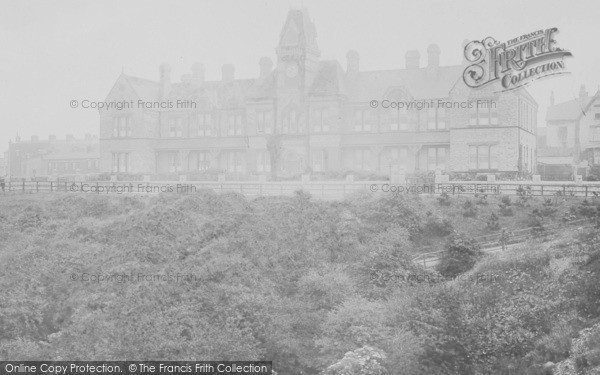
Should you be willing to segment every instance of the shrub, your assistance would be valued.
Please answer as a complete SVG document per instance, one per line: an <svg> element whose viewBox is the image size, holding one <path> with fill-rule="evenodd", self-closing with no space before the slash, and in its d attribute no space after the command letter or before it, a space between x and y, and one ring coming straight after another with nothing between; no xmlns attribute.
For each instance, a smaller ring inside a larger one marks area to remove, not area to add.
<svg viewBox="0 0 600 375"><path fill-rule="evenodd" d="M551 199L545 199L541 209L540 212L541 216L546 217L553 215L557 212L557 210L554 206L554 205Z"/></svg>
<svg viewBox="0 0 600 375"><path fill-rule="evenodd" d="M479 245L472 239L462 234L457 233L451 237L446 247L446 251L440 260L436 268L439 273L445 277L452 278L473 268L478 259L483 255Z"/></svg>
<svg viewBox="0 0 600 375"><path fill-rule="evenodd" d="M500 224L499 217L493 212L492 212L487 222L486 226L488 230L495 231L500 229Z"/></svg>
<svg viewBox="0 0 600 375"><path fill-rule="evenodd" d="M476 217L477 215L477 209L475 205L473 204L471 200L467 200L463 205L463 210L462 215L465 217Z"/></svg>
<svg viewBox="0 0 600 375"><path fill-rule="evenodd" d="M451 223L448 219L442 219L429 213L428 214L423 230L423 233L426 235L440 237L446 236L452 233L453 227Z"/></svg>
<svg viewBox="0 0 600 375"><path fill-rule="evenodd" d="M478 197L477 204L480 205L488 205L487 196L486 194L481 194L483 195L476 196Z"/></svg>
<svg viewBox="0 0 600 375"><path fill-rule="evenodd" d="M437 198L439 205L444 206L450 206L451 204L451 200L450 195L446 192L444 192Z"/></svg>
<svg viewBox="0 0 600 375"><path fill-rule="evenodd" d="M533 228L533 233L534 237L538 237L542 235L543 234L545 230L544 225L544 219L542 214L536 207L529 215L527 223L529 227Z"/></svg>
<svg viewBox="0 0 600 375"><path fill-rule="evenodd" d="M518 196L518 201L516 204L523 207L527 205L527 203L530 199L532 194L531 188L532 187L528 186L523 187L521 184L516 190L516 192Z"/></svg>

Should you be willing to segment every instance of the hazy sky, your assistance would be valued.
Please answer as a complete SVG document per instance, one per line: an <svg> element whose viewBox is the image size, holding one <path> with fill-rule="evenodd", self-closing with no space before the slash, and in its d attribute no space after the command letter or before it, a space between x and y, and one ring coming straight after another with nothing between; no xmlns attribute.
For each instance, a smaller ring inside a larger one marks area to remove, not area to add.
<svg viewBox="0 0 600 375"><path fill-rule="evenodd" d="M157 80L159 63L171 63L173 81L190 72L191 63L202 62L206 65L206 79L220 79L221 64L234 63L237 78L257 77L260 56L268 56L275 60L275 47L289 8L306 7L316 26L323 59L338 59L344 68L346 51L355 48L361 55L361 70L404 68L405 51L417 48L421 53L421 63L426 64L426 48L432 42L441 47L441 65L458 64L462 58L462 42L491 36L503 41L540 29L559 27L558 46L570 50L574 56L566 61L571 75L536 81L529 89L540 105L539 120L543 124L550 91L554 89L557 102L571 99L578 94L580 84L585 83L591 95L600 85L600 53L596 39L600 33L600 2L594 0L576 1L521 1L443 0L427 1L272 0L138 1L62 1L0 0L0 151L7 150L7 142L19 133L24 140L35 134L45 139L51 133L63 139L67 133L80 137L87 133L98 134L98 113L90 109L70 109L69 100L103 100L123 68L127 74Z"/></svg>

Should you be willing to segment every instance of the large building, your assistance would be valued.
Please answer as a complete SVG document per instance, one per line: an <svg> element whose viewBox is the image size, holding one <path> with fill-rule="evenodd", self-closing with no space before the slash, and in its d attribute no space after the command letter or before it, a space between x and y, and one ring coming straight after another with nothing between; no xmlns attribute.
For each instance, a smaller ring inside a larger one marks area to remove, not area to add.
<svg viewBox="0 0 600 375"><path fill-rule="evenodd" d="M14 142L10 141L6 159L8 175L12 178L55 178L67 176L97 175L99 171L99 146L98 137L89 135L81 140L69 135L64 139L58 139L53 134L47 139L42 140L37 136L32 136L30 140L22 140L17 136Z"/></svg>
<svg viewBox="0 0 600 375"><path fill-rule="evenodd" d="M290 177L308 173L339 175L344 172L386 175L395 170L404 170L408 173L437 171L489 173L500 172L534 172L536 152L536 126L537 104L524 89L495 94L497 87L471 90L463 82L464 65L439 66L440 49L435 45L428 46L426 64L421 64L419 51L406 52L406 65L402 70L364 71L360 69L359 53L348 51L345 69L336 61L321 60L314 26L305 10L292 10L288 14L276 48L276 64L266 57L260 58L258 78L236 79L233 65L223 65L221 81L207 81L204 77L204 65L193 64L191 73L174 82L168 64L160 65L160 80L154 81L121 74L105 101L115 103L113 108L100 110L100 130L101 172L147 174L169 177L179 174L227 173L228 178L250 178L267 175ZM422 108L385 108L398 101ZM472 108L460 108L469 102Z"/></svg>
<svg viewBox="0 0 600 375"><path fill-rule="evenodd" d="M544 132L544 137L540 139L539 164L540 172L549 179L556 178L565 178L565 174L576 174L585 175L590 167L600 165L600 91L590 96L582 84L578 98L555 104L553 98L547 112L546 119L546 128Z"/></svg>

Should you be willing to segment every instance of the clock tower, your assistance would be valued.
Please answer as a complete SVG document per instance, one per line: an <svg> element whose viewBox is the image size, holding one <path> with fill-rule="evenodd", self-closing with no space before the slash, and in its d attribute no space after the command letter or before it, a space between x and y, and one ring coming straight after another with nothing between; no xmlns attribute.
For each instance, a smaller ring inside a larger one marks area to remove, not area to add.
<svg viewBox="0 0 600 375"><path fill-rule="evenodd" d="M302 106L318 70L320 53L316 41L316 29L309 17L306 9L290 10L280 36L279 43L276 49L277 57L277 87L278 107L283 110L290 106Z"/></svg>
<svg viewBox="0 0 600 375"><path fill-rule="evenodd" d="M292 176L297 175L305 172L310 165L310 143L308 93L318 72L320 52L316 42L316 30L305 9L299 10L290 10L280 36L279 42L276 50L277 58L276 83L276 132L281 135L282 157L280 174Z"/></svg>

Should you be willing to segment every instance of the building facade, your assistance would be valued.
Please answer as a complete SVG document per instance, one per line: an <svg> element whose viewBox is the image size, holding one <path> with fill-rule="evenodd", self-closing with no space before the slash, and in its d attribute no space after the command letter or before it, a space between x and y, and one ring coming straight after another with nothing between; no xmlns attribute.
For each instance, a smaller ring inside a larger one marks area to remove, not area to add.
<svg viewBox="0 0 600 375"><path fill-rule="evenodd" d="M546 127L540 148L539 167L542 173L547 174L549 178L561 171L565 173L585 175L591 167L600 165L600 91L590 96L582 84L578 98L568 101L555 104L553 98L547 112L546 119Z"/></svg>
<svg viewBox="0 0 600 375"><path fill-rule="evenodd" d="M6 161L8 175L12 178L56 178L64 176L76 176L97 174L99 170L99 137L88 135L83 139L77 139L72 136L68 136L64 139L58 139L52 135L46 140L42 140L33 135L30 140L22 140L17 136L15 142L10 141Z"/></svg>
<svg viewBox="0 0 600 375"><path fill-rule="evenodd" d="M536 126L537 104L525 90L497 93L497 87L473 90L464 85L462 77L465 65L439 66L440 49L435 45L428 46L426 65L421 66L419 51L407 52L405 69L378 71L361 71L358 52L348 51L345 70L338 61L322 61L316 39L316 31L305 10L291 10L287 16L276 50L276 63L266 57L260 58L258 78L252 79L236 79L233 65L223 65L221 81L205 81L203 64L193 64L191 73L183 76L180 82L172 82L169 65L161 64L159 81L152 81L121 74L105 101L115 103L113 108L100 110L100 168L102 172L172 176L180 174L226 173L231 179L264 176L291 177L306 173L339 175L345 173L386 175L398 170L410 173L441 171L486 173L505 172L534 172L536 152Z"/></svg>

